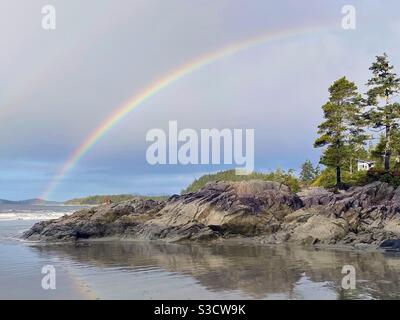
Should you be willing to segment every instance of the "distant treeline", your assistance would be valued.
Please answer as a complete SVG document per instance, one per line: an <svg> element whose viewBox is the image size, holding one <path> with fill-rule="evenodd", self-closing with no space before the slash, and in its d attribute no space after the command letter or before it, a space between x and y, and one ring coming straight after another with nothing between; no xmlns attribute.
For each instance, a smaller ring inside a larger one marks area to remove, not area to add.
<svg viewBox="0 0 400 320"><path fill-rule="evenodd" d="M168 196L140 196L129 194L121 194L119 195L97 195L80 198L77 198L69 200L64 203L67 205L97 205L107 203L116 203L129 200L135 198L139 197L145 199L163 200L168 198Z"/></svg>

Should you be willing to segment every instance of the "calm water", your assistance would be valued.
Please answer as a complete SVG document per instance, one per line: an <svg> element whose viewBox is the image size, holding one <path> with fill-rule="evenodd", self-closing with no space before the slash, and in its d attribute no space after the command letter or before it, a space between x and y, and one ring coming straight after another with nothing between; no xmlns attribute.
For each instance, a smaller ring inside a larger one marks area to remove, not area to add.
<svg viewBox="0 0 400 320"><path fill-rule="evenodd" d="M0 221L0 298L79 299L255 299L385 299L400 298L400 256L383 254L378 252L360 252L341 250L322 250L293 247L238 244L200 245L196 244L188 245L151 242L98 242L76 246L72 244L52 245L29 245L14 239L22 230L31 226L34 221ZM53 265L57 273L57 290L42 290L41 285L41 267L49 264ZM355 290L345 291L341 289L341 270L344 265L353 265L357 272L357 286Z"/></svg>

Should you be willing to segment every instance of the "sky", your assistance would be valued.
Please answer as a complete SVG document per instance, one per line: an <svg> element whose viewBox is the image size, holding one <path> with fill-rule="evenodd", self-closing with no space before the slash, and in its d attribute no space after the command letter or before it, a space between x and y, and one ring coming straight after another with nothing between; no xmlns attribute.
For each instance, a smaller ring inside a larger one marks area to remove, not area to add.
<svg viewBox="0 0 400 320"><path fill-rule="evenodd" d="M376 55L386 52L396 69L400 73L400 23L398 19L400 4L397 0L345 0L272 1L264 0L121 0L117 1L105 0L2 0L0 6L0 199L26 199L40 196L71 154L100 123L119 107L151 83L183 64L228 45L262 34L279 30L318 26L314 34L267 42L221 59L183 77L145 101L103 136L55 186L50 200L64 200L85 195L130 193L155 195L178 193L195 178L207 173L233 167L224 165L150 165L146 160L146 133L153 128L167 129L169 120L177 120L179 129L226 128L249 128L255 131L255 170L266 171L278 168L297 170L307 158L317 164L321 150L313 149L318 124L322 118L321 106L327 101L329 84L344 75L357 84L363 93L370 74L369 67ZM353 5L356 10L356 30L346 30L341 27L343 5ZM52 4L56 10L56 30L42 29L42 6ZM333 31L323 31L333 23Z"/></svg>

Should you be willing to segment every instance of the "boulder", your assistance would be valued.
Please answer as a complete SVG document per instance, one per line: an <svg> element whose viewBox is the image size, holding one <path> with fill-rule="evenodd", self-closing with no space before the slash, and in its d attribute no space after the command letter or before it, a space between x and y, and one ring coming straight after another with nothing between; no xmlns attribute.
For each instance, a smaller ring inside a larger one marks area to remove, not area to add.
<svg viewBox="0 0 400 320"><path fill-rule="evenodd" d="M289 240L294 241L300 243L310 244L323 243L331 244L343 239L349 230L349 225L347 221L341 218L331 218L321 215L312 215L306 222L297 224L293 229Z"/></svg>
<svg viewBox="0 0 400 320"><path fill-rule="evenodd" d="M326 205L331 202L332 198L334 197L334 193L326 189L319 187L312 187L314 188L309 188L302 191L298 193L298 195L302 201L305 207L309 208L314 206L321 205Z"/></svg>

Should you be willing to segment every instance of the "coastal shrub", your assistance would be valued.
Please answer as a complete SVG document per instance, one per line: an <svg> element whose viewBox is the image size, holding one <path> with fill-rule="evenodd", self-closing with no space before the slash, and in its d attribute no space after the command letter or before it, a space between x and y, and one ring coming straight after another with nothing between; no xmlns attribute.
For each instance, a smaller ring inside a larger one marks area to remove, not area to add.
<svg viewBox="0 0 400 320"><path fill-rule="evenodd" d="M323 170L319 176L315 179L311 185L313 187L335 188L336 182L336 174L334 169L328 168ZM355 186L368 184L369 182L367 178L367 171L358 171L351 174L347 171L342 171L342 181L344 185L349 186Z"/></svg>
<svg viewBox="0 0 400 320"><path fill-rule="evenodd" d="M355 171L351 176L349 172L345 172L345 183L346 183L352 186L361 186L367 184L367 171Z"/></svg>
<svg viewBox="0 0 400 320"><path fill-rule="evenodd" d="M392 171L388 172L383 169L377 168L373 168L367 172L365 179L365 183L370 183L375 181L379 181L387 183L392 186L395 187L399 187L400 185L400 173L397 171Z"/></svg>
<svg viewBox="0 0 400 320"><path fill-rule="evenodd" d="M313 187L321 187L328 188L333 187L336 183L336 175L333 169L328 168L324 170L320 173L320 174L313 182L311 185Z"/></svg>
<svg viewBox="0 0 400 320"><path fill-rule="evenodd" d="M342 172L342 179L345 184L349 186L361 186L377 181L385 182L394 187L400 187L400 171L392 171L388 172L381 168L373 168L368 171L360 171L356 172L351 175L346 171ZM331 188L335 186L335 171L332 169L324 169L321 173L312 184L313 187L318 187Z"/></svg>
<svg viewBox="0 0 400 320"><path fill-rule="evenodd" d="M203 176L193 181L187 188L182 191L182 193L186 193L195 192L200 189L204 186L209 182L216 181L244 181L253 180L272 181L281 183L286 185L294 192L298 192L300 189L299 181L294 175L292 170L285 171L281 169L277 169L277 170L267 173L254 172L249 175L236 175L235 170L231 170L223 171L212 174L203 175Z"/></svg>

